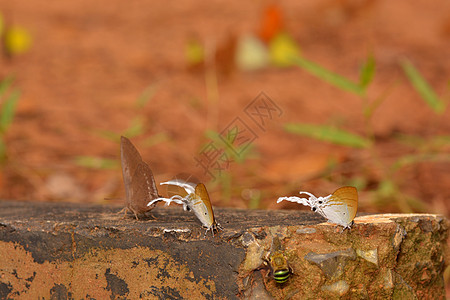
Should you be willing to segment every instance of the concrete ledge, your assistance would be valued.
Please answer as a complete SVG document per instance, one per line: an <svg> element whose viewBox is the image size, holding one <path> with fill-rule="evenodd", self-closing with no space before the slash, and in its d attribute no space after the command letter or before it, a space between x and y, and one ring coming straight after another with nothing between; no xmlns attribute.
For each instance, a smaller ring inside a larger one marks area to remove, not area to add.
<svg viewBox="0 0 450 300"><path fill-rule="evenodd" d="M269 211L226 209L216 209L216 218L226 230L213 238L209 235L203 240L204 231L192 213L185 212L179 207L170 208L158 207L146 219L136 220L130 214L125 218L117 213L123 207L58 203L40 203L0 201L0 299L107 299L123 299L150 298L162 299L271 298L315 299L352 298L386 299L445 298L443 274L448 222L442 216L422 214L367 215L356 218L353 229L340 234L334 225L327 223L317 214L298 211ZM273 244L275 240L280 241L282 252L293 272L285 284L276 284L263 260L274 252Z"/></svg>

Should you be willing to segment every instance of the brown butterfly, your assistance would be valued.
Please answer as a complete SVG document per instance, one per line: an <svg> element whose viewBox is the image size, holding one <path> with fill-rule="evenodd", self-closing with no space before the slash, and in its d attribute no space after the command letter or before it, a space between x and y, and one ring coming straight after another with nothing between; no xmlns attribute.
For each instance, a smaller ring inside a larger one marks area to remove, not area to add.
<svg viewBox="0 0 450 300"><path fill-rule="evenodd" d="M149 206L146 205L153 200L160 197L156 185L151 169L142 159L138 151L128 138L121 136L121 161L124 185L125 187L127 209L131 211L138 220L138 214L143 214L153 209L156 205L156 202Z"/></svg>

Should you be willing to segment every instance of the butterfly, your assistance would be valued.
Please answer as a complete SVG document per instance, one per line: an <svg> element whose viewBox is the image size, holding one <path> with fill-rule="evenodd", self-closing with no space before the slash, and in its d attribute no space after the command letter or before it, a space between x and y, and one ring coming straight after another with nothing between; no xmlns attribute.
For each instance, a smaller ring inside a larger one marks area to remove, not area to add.
<svg viewBox="0 0 450 300"><path fill-rule="evenodd" d="M203 226L207 228L205 235L206 236L207 232L211 231L214 237L214 230L223 230L220 224L217 223L215 219L214 214L208 193L204 184L202 183L195 183L179 179L176 179L160 183L162 185L172 185L183 188L184 192L180 195L175 195L170 198L165 198L161 197L151 201L146 205L150 206L154 205L159 201L165 201L167 206L172 202L183 205L184 210L193 211L197 218L199 219Z"/></svg>
<svg viewBox="0 0 450 300"><path fill-rule="evenodd" d="M138 151L128 138L121 136L121 158L122 172L126 195L126 209L130 210L134 214L137 220L139 214L143 214L149 211L155 207L156 203L152 205L148 206L148 202L160 197L156 185L152 172L149 166L143 161L141 156Z"/></svg>
<svg viewBox="0 0 450 300"><path fill-rule="evenodd" d="M329 222L343 226L343 230L350 229L354 222L353 221L356 215L358 203L358 196L356 187L346 186L338 189L330 195L323 197L317 197L308 192L300 192L300 194L305 194L309 196L309 198L302 198L294 196L290 197L282 197L278 198L277 203L279 203L284 200L293 202L308 206L314 211L317 212L329 221Z"/></svg>

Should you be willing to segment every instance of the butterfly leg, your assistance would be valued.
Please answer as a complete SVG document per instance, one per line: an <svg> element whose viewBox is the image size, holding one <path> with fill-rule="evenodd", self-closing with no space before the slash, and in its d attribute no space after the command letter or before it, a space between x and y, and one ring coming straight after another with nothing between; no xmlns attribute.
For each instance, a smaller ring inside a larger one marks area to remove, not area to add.
<svg viewBox="0 0 450 300"><path fill-rule="evenodd" d="M129 206L127 209L131 211L134 215L137 221L138 219L139 221L138 214L138 213L131 208Z"/></svg>
<svg viewBox="0 0 450 300"><path fill-rule="evenodd" d="M211 226L211 230L213 233L213 238L214 236L214 230L218 231L217 232L218 234L220 230L223 230L223 227L218 223L216 223Z"/></svg>
<svg viewBox="0 0 450 300"><path fill-rule="evenodd" d="M341 225L336 225L335 229L341 234L343 234L346 229L349 229L346 227L341 227L343 228L339 230L339 226Z"/></svg>
<svg viewBox="0 0 450 300"><path fill-rule="evenodd" d="M351 222L351 223L345 226L342 226L344 227L340 230L340 234L341 234L346 230L348 230L350 233L351 229L351 228L354 223L354 221ZM337 228L340 226L338 225L335 227Z"/></svg>
<svg viewBox="0 0 450 300"><path fill-rule="evenodd" d="M214 236L214 231L212 226L210 227L208 227L205 232L203 238L204 239L205 239L208 231L211 231L212 233L213 238Z"/></svg>
<svg viewBox="0 0 450 300"><path fill-rule="evenodd" d="M213 238L214 236L214 231L215 229L218 233L220 231L218 230L223 230L223 228L220 224L216 223L215 223L209 227L208 226L203 237L204 238L206 238L207 232L210 231L211 231Z"/></svg>
<svg viewBox="0 0 450 300"><path fill-rule="evenodd" d="M125 218L127 213L129 209L126 207L125 207L118 212L116 213L119 214L123 214L123 218Z"/></svg>

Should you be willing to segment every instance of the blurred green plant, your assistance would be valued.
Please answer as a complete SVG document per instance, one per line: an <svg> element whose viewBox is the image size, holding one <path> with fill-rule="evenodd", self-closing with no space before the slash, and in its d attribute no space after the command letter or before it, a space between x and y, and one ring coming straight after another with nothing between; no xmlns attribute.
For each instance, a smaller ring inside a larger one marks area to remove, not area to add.
<svg viewBox="0 0 450 300"><path fill-rule="evenodd" d="M129 126L123 130L119 132L111 130L93 130L92 132L96 135L104 139L120 144L120 140L121 136L125 136L128 138L134 138L146 134L148 131L145 124L145 118L143 114L139 113L131 120ZM74 158L75 164L82 167L101 170L112 169L118 169L120 166L120 162L116 159L111 159L94 156L78 156ZM135 104L136 110L140 111L149 103L156 93L157 87L155 83L145 88L141 95L136 99ZM151 147L169 140L169 138L167 134L163 132L158 132L146 138L142 142L142 144L147 147Z"/></svg>
<svg viewBox="0 0 450 300"><path fill-rule="evenodd" d="M75 159L76 164L80 166L92 169L99 169L103 170L110 169L118 169L120 165L118 161L115 159L108 159L100 157L88 156L76 156Z"/></svg>
<svg viewBox="0 0 450 300"><path fill-rule="evenodd" d="M231 158L233 162L240 164L244 164L250 159L255 159L259 156L252 144L244 144L240 146L235 146L234 142L235 143L237 136L239 128L236 126L228 131L226 136L220 135L222 134L218 132L213 130L205 130L205 136L215 143L216 146L220 147L224 152L227 158Z"/></svg>
<svg viewBox="0 0 450 300"><path fill-rule="evenodd" d="M345 91L351 92L356 94L360 96L363 96L367 87L372 79L373 75L368 74L368 71L373 70L374 73L375 68L371 69L367 68L363 68L361 74L361 78L364 78L358 84L349 79L339 74L333 72L303 57L296 57L298 56L292 58L292 60L295 64L311 74L328 83L332 85Z"/></svg>
<svg viewBox="0 0 450 300"><path fill-rule="evenodd" d="M233 196L237 194L241 194L242 184L235 184L236 181L234 173L243 171L246 172L252 172L253 170L249 165L249 161L256 159L260 156L252 144L244 144L240 146L235 146L236 139L238 135L238 126L229 129L225 135L213 130L205 130L205 137L209 139L209 141L214 143L220 153L224 157L223 162L226 168L217 172L215 175L220 176L220 182L216 180L212 179L210 185L213 188L219 188L221 194L221 198L224 199L225 203L228 203ZM237 164L236 168L230 169L228 164L232 164L233 163ZM201 147L203 149L209 145L205 144Z"/></svg>
<svg viewBox="0 0 450 300"><path fill-rule="evenodd" d="M336 127L332 126L324 125L319 125L300 123L289 123L284 125L284 129L288 132L307 136L318 140L325 141L341 145L357 148L366 148L371 146L371 140L369 139Z"/></svg>
<svg viewBox="0 0 450 300"><path fill-rule="evenodd" d="M380 165L381 159L374 150L377 140L373 135L370 121L374 112L389 94L391 87L387 88L381 95L371 101L367 95L367 90L372 82L376 71L376 62L373 55L369 54L360 71L358 82L353 81L337 73L331 71L317 64L302 57L292 56L292 61L302 69L324 81L340 89L357 95L361 98L363 106L362 113L366 121L367 126L364 137L335 126L294 123L285 124L284 129L288 132L312 138L318 140L354 148L365 148L369 150L373 160ZM450 136L437 136L426 140L420 136L402 136L399 141L412 143L416 153L401 155L391 164L380 168L383 172L383 177L375 191L374 201L381 205L394 202L400 210L405 212L418 211L425 211L426 206L421 201L402 192L400 187L402 183L396 174L401 169L408 166L427 161L450 162L450 155L444 149L448 149L450 142ZM426 104L438 115L442 114L446 108L444 101L438 97L435 92L412 63L405 59L400 64L407 78ZM347 180L352 184L356 183L361 186L366 187L368 180L357 174L356 178Z"/></svg>
<svg viewBox="0 0 450 300"><path fill-rule="evenodd" d="M125 129L120 132L109 130L94 130L93 132L100 137L114 142L120 142L120 138L121 136L125 136L129 138L131 138L142 135L145 131L144 121L143 117L138 115L131 120L129 126Z"/></svg>
<svg viewBox="0 0 450 300"><path fill-rule="evenodd" d="M148 86L147 86L141 94L137 99L136 102L136 106L139 108L144 108L148 103L155 96L158 86L157 84L152 84Z"/></svg>
<svg viewBox="0 0 450 300"><path fill-rule="evenodd" d="M12 123L15 114L17 103L20 97L20 91L12 86L14 80L12 76L4 78L0 83L0 103L1 107L0 118L0 163L4 163L7 158L7 151L5 141L5 136L8 130Z"/></svg>
<svg viewBox="0 0 450 300"><path fill-rule="evenodd" d="M421 97L425 102L434 112L438 114L442 114L445 110L446 105L438 96L421 74L408 59L403 59L400 63L402 67L404 72L415 90L419 93Z"/></svg>

